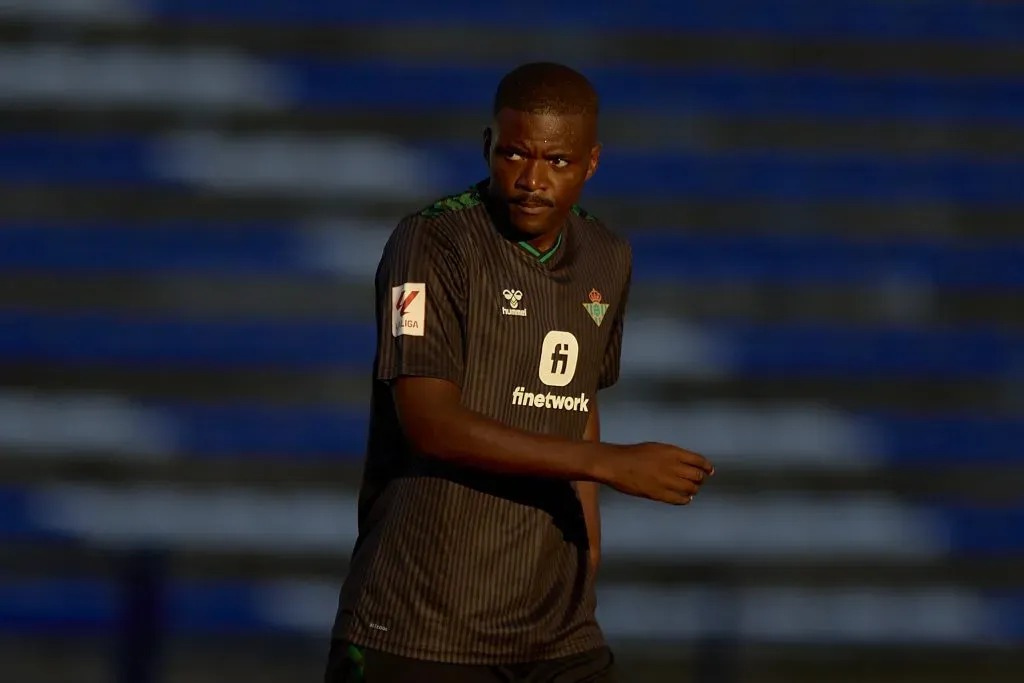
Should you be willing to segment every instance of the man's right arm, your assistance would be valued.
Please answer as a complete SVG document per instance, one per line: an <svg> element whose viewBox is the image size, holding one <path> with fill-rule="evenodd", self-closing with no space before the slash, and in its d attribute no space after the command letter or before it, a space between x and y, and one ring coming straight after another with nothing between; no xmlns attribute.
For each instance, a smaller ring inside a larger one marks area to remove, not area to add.
<svg viewBox="0 0 1024 683"><path fill-rule="evenodd" d="M463 374L463 325L466 303L465 280L466 266L455 242L434 226L414 217L402 222L386 245L376 279L376 295L378 312L376 380L390 384L404 437L422 456L498 473L605 483L625 493L678 504L686 504L711 468L702 456L664 444L615 445L535 434L511 428L462 406L460 385Z"/></svg>
<svg viewBox="0 0 1024 683"><path fill-rule="evenodd" d="M420 377L400 377L393 383L393 393L400 421L406 437L419 452L426 456L449 462L500 473L563 479L609 482L613 475L614 461L625 456L626 447L588 441L576 441L532 433L508 427L497 421L470 410L461 405L459 388L453 383L439 379Z"/></svg>
<svg viewBox="0 0 1024 683"><path fill-rule="evenodd" d="M508 427L461 405L459 387L445 380L420 377L399 377L393 384L393 394L404 434L422 456L499 473L552 478L576 481L596 481L610 486L626 494L678 505L687 505L714 468L703 456L667 444L644 443L625 446L582 440L573 440L531 433Z"/></svg>

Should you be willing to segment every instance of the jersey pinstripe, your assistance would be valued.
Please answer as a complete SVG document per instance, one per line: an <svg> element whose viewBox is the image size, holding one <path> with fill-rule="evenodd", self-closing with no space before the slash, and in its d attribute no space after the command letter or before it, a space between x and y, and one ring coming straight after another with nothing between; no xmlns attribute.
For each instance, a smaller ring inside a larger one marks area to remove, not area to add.
<svg viewBox="0 0 1024 683"><path fill-rule="evenodd" d="M587 569L587 537L581 505L570 482L497 475L443 463L414 452L403 438L388 383L399 376L429 376L459 384L464 405L514 428L581 439L597 390L614 384L618 378L623 322L631 275L629 245L580 208L573 211L553 254L532 254L498 233L476 186L401 221L385 247L376 276L377 342L368 446L359 503L359 534L343 589L333 636L402 656L467 664L500 664L567 656L605 644L595 617L594 581Z"/></svg>

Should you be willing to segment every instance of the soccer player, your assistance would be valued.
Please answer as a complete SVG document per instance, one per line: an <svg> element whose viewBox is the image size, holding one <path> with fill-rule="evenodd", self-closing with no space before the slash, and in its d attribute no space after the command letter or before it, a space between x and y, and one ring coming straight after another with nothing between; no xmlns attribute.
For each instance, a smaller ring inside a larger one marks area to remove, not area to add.
<svg viewBox="0 0 1024 683"><path fill-rule="evenodd" d="M578 195L598 167L598 95L585 77L562 64L531 63L512 70L499 84L482 146L490 178L401 220L385 247L376 275L377 341L368 447L359 502L359 529L348 576L342 588L326 675L327 683L360 680L370 683L566 683L613 680L613 659L595 617L595 574L600 556L599 485L671 504L688 504L713 468L703 456L666 444L611 445L600 441L597 391L616 383L632 263L629 244L577 205Z"/></svg>

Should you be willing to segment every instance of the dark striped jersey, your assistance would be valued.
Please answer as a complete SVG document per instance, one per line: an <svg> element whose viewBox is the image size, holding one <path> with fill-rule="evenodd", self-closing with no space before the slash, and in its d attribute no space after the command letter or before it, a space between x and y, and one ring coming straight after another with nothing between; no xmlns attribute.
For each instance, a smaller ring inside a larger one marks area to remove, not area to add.
<svg viewBox="0 0 1024 683"><path fill-rule="evenodd" d="M603 646L604 638L595 618L595 597L582 507L571 482L496 474L448 464L415 452L403 437L388 382L403 375L439 378L459 385L463 406L517 429L581 440L597 390L614 384L618 377L624 313L630 284L631 255L628 243L577 206L553 248L542 255L527 244L510 241L497 230L482 200L483 184L402 220L385 247L376 276L377 342L368 447L359 499L359 529L348 576L342 589L334 637L411 658L467 664L499 664L555 658Z"/></svg>

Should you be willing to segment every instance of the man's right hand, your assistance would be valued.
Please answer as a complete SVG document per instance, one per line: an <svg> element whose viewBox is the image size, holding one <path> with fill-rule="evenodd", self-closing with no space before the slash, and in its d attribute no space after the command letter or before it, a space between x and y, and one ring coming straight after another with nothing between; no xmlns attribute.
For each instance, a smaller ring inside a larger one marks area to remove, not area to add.
<svg viewBox="0 0 1024 683"><path fill-rule="evenodd" d="M714 468L708 460L699 454L667 444L649 442L612 448L602 465L604 483L626 494L676 505L685 505L690 503L706 479L714 473Z"/></svg>

